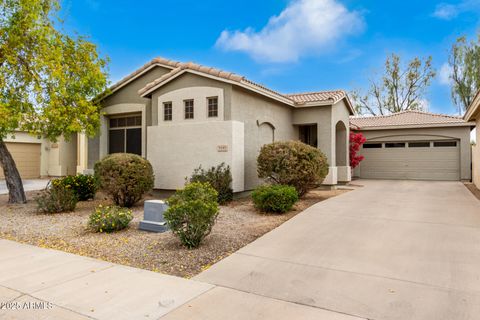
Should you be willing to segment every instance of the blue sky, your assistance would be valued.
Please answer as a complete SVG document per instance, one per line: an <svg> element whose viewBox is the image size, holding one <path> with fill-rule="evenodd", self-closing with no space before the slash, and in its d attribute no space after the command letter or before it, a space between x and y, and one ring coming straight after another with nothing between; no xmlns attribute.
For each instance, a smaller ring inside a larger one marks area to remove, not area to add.
<svg viewBox="0 0 480 320"><path fill-rule="evenodd" d="M450 47L457 37L465 35L473 39L476 35L480 20L480 0L440 1L415 1L293 0L248 0L236 1L214 0L159 0L141 1L113 0L62 0L62 14L67 31L89 36L91 41L97 44L102 55L110 57L109 69L111 81L115 81L128 74L154 57L159 56L181 61L191 61L238 73L252 80L284 93L337 89L349 90L366 87L369 78L377 71L381 71L386 56L393 52L401 55L404 60L417 56L423 57L432 56L437 75L427 93L427 103L429 111L453 114L456 110L451 101L446 64Z"/></svg>

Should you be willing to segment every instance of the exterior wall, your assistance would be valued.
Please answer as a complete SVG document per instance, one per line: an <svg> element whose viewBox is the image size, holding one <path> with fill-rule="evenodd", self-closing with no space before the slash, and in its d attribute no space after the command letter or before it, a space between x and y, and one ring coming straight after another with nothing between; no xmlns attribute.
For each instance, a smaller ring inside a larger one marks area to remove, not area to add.
<svg viewBox="0 0 480 320"><path fill-rule="evenodd" d="M463 180L470 180L472 176L471 165L470 127L446 127L444 128L425 128L403 129L377 130L370 130L360 131L367 139L367 141L398 141L435 140L456 139L460 141L460 178ZM361 168L361 163L354 171L354 176L360 176Z"/></svg>
<svg viewBox="0 0 480 320"><path fill-rule="evenodd" d="M183 118L183 99L195 99L195 109L201 104L206 103L206 98L211 96L206 93L202 94L201 89L207 89L215 97L215 93L222 94L219 97L219 108L222 104L223 119L219 114L219 120L231 120L231 99L232 85L192 74L187 73L182 75L152 93L152 126L159 124L159 120L163 121L163 102L172 101L174 113L173 122ZM195 111L195 119L191 119L186 121L194 121L204 119L203 114L198 114L199 118L197 120L197 112ZM222 89L215 91L214 88Z"/></svg>
<svg viewBox="0 0 480 320"><path fill-rule="evenodd" d="M292 107L283 104L237 87L233 87L231 103L231 114L232 120L238 121L244 123L245 149L244 153L245 177L245 190L251 190L262 182L257 175L256 159L260 149L265 143L270 143L274 140L277 141L298 139L298 132L292 124Z"/></svg>
<svg viewBox="0 0 480 320"><path fill-rule="evenodd" d="M142 113L142 149L145 157L146 153L146 126L152 124L152 107L150 99L141 97L137 92L147 84L155 80L165 74L171 71L171 69L156 66L144 74L113 93L102 101L104 115L102 115L101 122L101 126L98 134L96 137L88 139L87 155L88 169L93 169L95 163L107 154L108 146L108 115L115 115L138 112Z"/></svg>
<svg viewBox="0 0 480 320"><path fill-rule="evenodd" d="M473 183L478 187L476 188L480 188L480 117L477 117L476 122L476 143L472 148L472 179Z"/></svg>
<svg viewBox="0 0 480 320"><path fill-rule="evenodd" d="M40 169L40 174L42 177L55 176L63 176L69 174L75 174L76 162L76 135L73 135L71 139L67 142L63 138L59 138L57 143L53 143L46 139L36 137L24 132L17 132L14 137L9 137L4 140L6 142L29 143L41 144Z"/></svg>
<svg viewBox="0 0 480 320"><path fill-rule="evenodd" d="M223 162L231 167L233 182L233 191L239 192L244 190L244 128L243 123L235 121L213 121L209 122L181 122L148 127L147 132L149 142L147 159L151 162L155 173L155 188L162 189L175 189L182 188L185 183L185 178L190 176L194 169L200 165L204 168L215 166Z"/></svg>

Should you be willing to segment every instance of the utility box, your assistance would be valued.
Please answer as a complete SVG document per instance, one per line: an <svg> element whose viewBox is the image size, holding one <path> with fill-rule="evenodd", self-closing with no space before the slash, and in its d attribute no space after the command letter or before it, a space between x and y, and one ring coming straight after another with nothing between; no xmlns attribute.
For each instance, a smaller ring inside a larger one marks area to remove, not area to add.
<svg viewBox="0 0 480 320"><path fill-rule="evenodd" d="M168 230L168 226L163 217L164 212L168 209L168 205L164 201L160 200L148 200L144 202L144 218L139 225L139 229L141 230L160 233Z"/></svg>

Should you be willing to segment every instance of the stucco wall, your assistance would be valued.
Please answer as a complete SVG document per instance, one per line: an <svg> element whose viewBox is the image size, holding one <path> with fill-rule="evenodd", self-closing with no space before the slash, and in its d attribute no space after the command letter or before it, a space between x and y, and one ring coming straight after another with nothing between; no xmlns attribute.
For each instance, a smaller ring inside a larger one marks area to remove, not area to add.
<svg viewBox="0 0 480 320"><path fill-rule="evenodd" d="M148 127L147 131L148 151L147 159L152 163L155 174L155 188L169 190L182 188L185 182L185 178L190 176L194 169L201 165L205 169L223 162L231 167L234 192L244 191L244 128L243 123L235 121L213 121L211 122L180 122Z"/></svg>
<svg viewBox="0 0 480 320"><path fill-rule="evenodd" d="M477 116L476 123L476 142L475 146L472 146L472 179L473 183L478 187L476 188L480 188L480 117Z"/></svg>
<svg viewBox="0 0 480 320"><path fill-rule="evenodd" d="M271 143L274 134L275 141L298 139L298 133L292 123L292 107L280 103L242 89L233 86L231 105L231 119L244 123L245 141L245 190L251 190L262 182L257 176L256 161L260 148L266 143ZM274 133L270 123L275 128Z"/></svg>
<svg viewBox="0 0 480 320"><path fill-rule="evenodd" d="M201 94L197 88L216 88L221 89L221 91L212 91L213 95L216 93L222 92L223 99L219 98L219 105L222 105L223 118L219 116L219 119L231 120L231 96L232 86L229 84L211 79L188 73L182 75L161 87L152 94L152 121L151 125L158 125L158 119L163 119L162 103L168 101L165 97L169 95L171 99L178 101L175 105L173 105L174 112L178 112L177 116L174 115L174 120L183 119L183 100L188 99L195 98L195 104L200 103L204 103L209 95L205 94ZM195 120L204 119L203 115L195 114Z"/></svg>
<svg viewBox="0 0 480 320"><path fill-rule="evenodd" d="M470 127L446 127L444 128L427 128L405 129L377 130L369 130L361 131L368 141L408 141L427 140L431 141L435 140L456 139L460 140L460 178L463 180L470 180L472 176L471 167ZM360 176L361 165L355 169L354 176Z"/></svg>

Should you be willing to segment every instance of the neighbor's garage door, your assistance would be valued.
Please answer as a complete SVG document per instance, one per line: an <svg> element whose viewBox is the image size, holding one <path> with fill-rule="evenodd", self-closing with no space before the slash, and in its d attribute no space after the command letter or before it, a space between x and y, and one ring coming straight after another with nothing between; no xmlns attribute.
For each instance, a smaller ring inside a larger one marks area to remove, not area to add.
<svg viewBox="0 0 480 320"><path fill-rule="evenodd" d="M40 164L41 144L25 143L6 143L8 149L12 155L15 161L21 177L25 179L38 178L40 177ZM3 179L4 177L3 169L0 168L0 178Z"/></svg>
<svg viewBox="0 0 480 320"><path fill-rule="evenodd" d="M460 180L460 160L459 141L433 141L399 142L368 142L364 144L362 153L365 157L360 166L360 177L374 179L405 179L428 180Z"/></svg>

